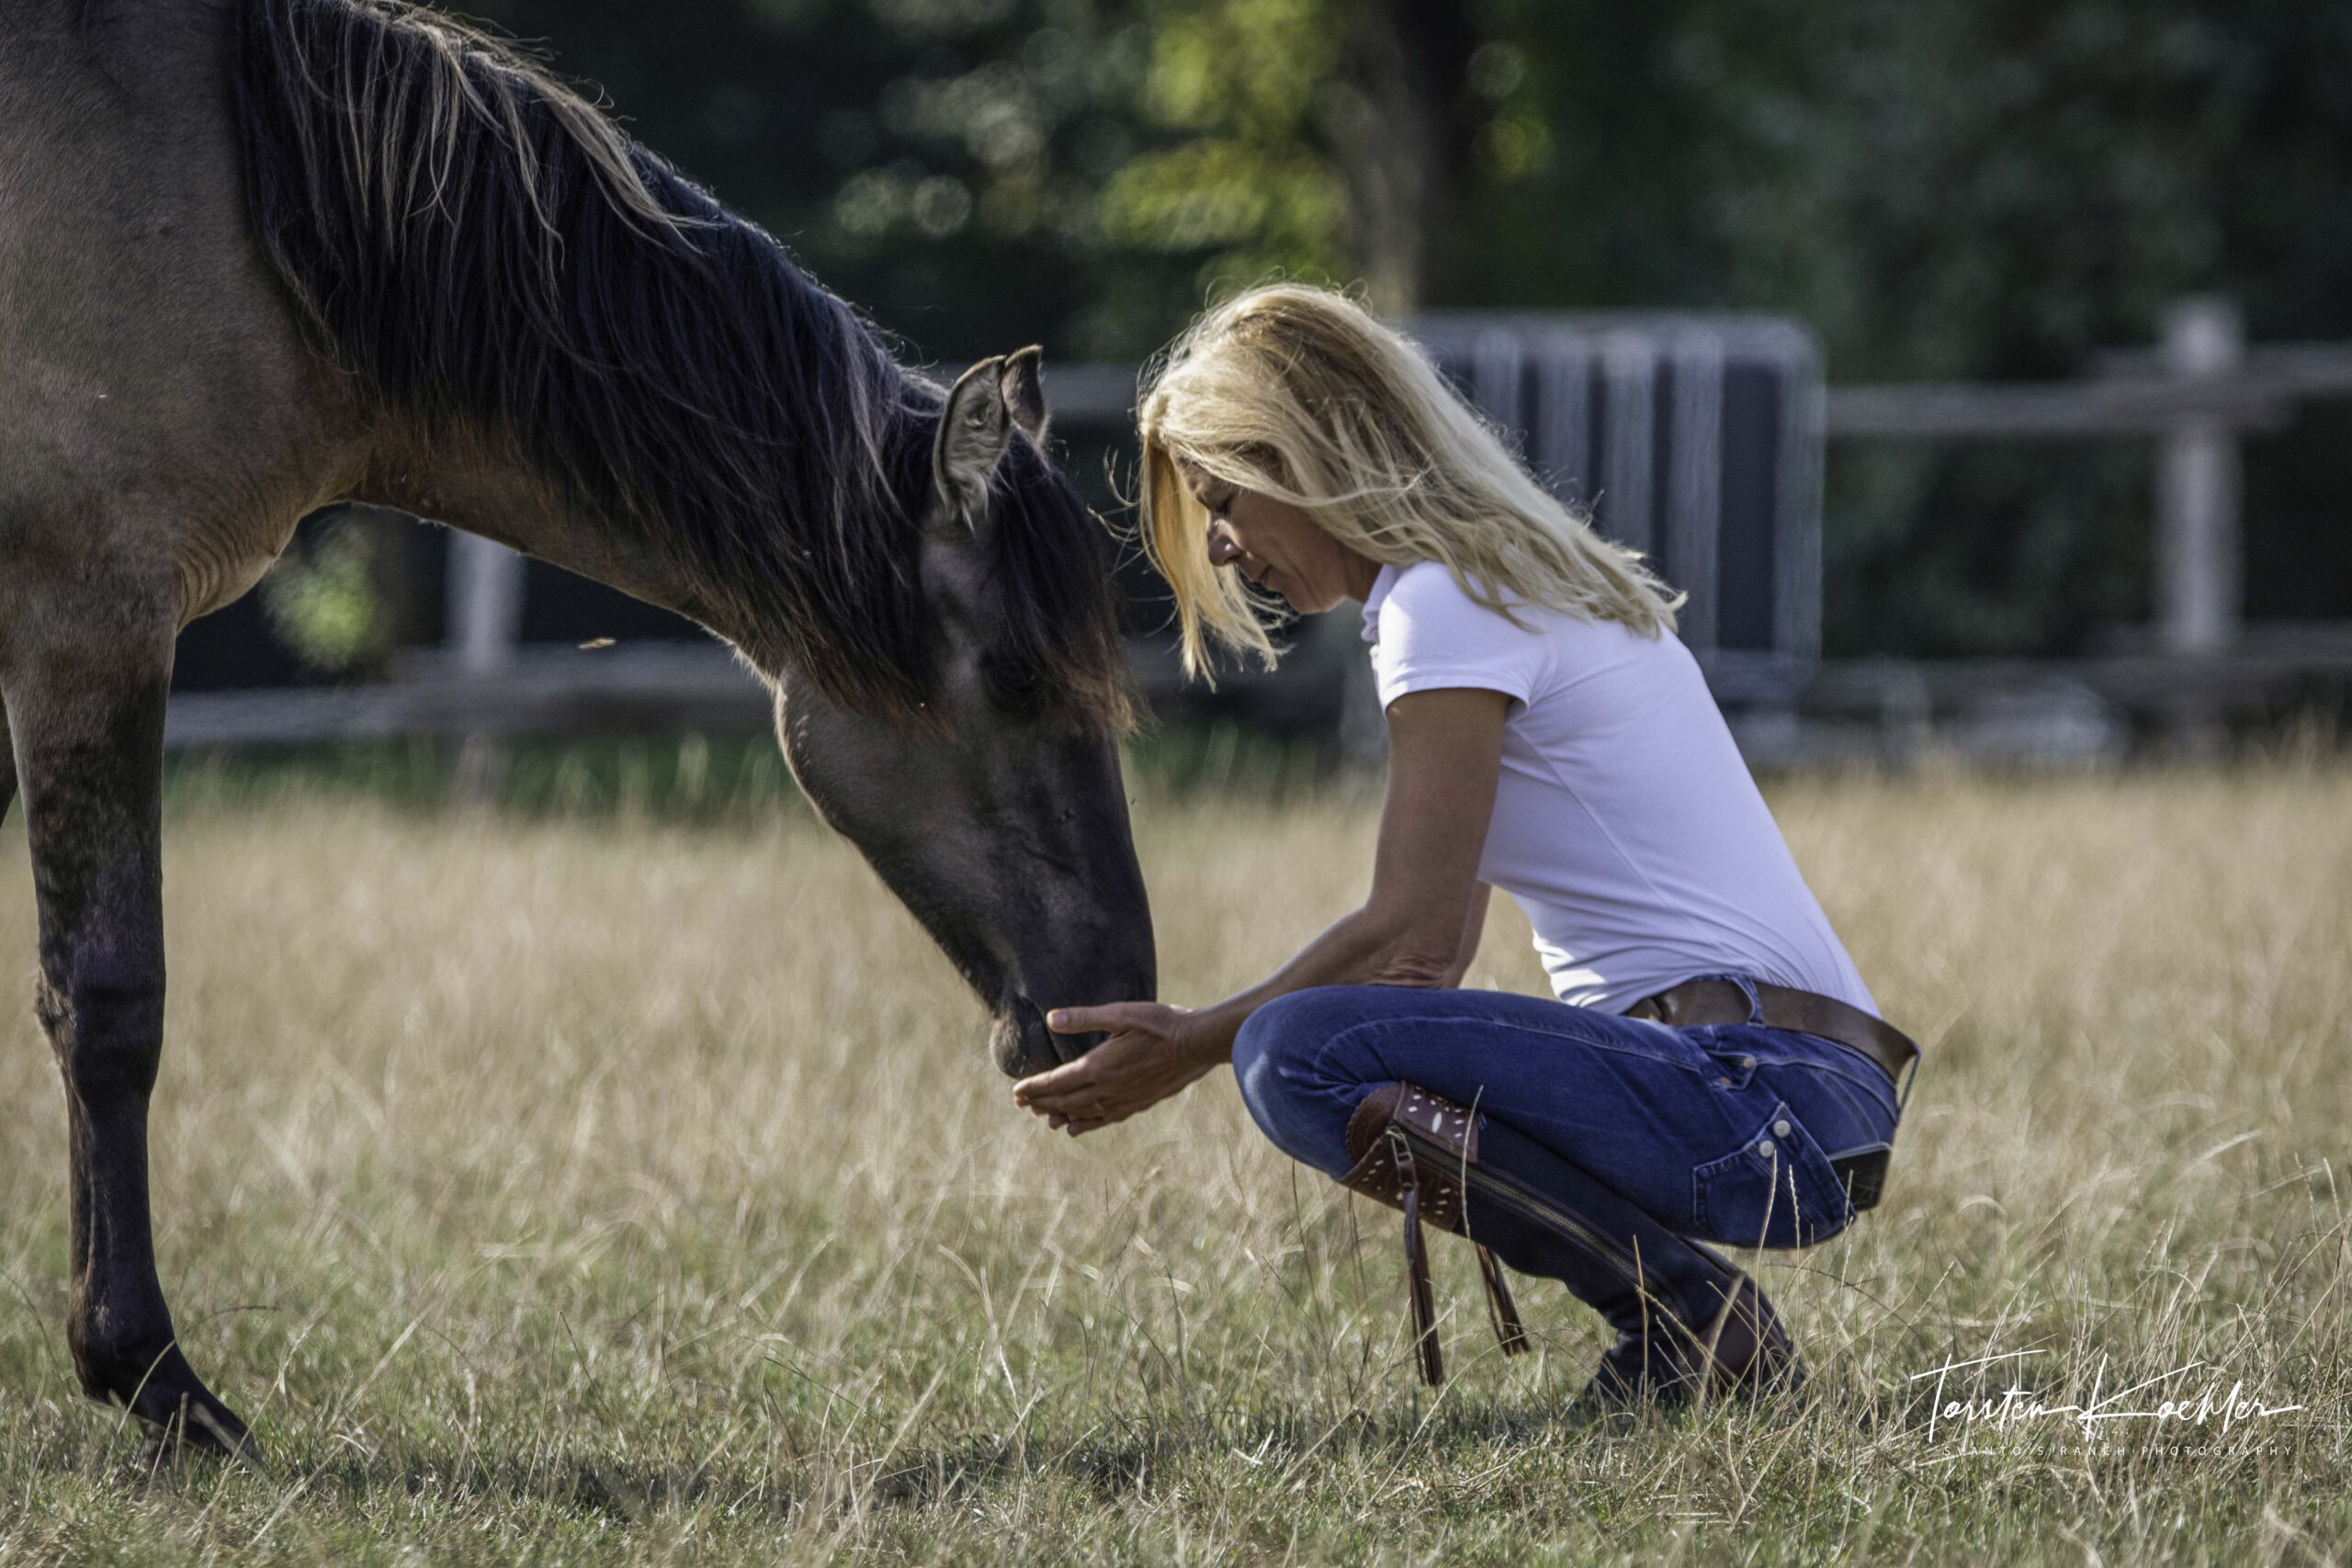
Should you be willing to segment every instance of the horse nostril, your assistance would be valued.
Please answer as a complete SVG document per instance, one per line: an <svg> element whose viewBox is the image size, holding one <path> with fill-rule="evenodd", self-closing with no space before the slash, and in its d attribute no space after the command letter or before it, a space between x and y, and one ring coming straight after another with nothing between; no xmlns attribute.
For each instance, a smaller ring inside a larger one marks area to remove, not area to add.
<svg viewBox="0 0 2352 1568"><path fill-rule="evenodd" d="M1007 997L997 1010L992 1040L1000 1069L1012 1077L1024 1077L1051 1068L1064 1060L1060 1039L1046 1028L1041 1010L1024 997Z"/></svg>
<svg viewBox="0 0 2352 1568"><path fill-rule="evenodd" d="M1016 994L1010 998L1004 1011L1016 1034L1023 1055L1035 1059L1037 1070L1073 1061L1107 1037L1101 1032L1064 1033L1052 1031L1046 1024L1042 1008L1025 994Z"/></svg>

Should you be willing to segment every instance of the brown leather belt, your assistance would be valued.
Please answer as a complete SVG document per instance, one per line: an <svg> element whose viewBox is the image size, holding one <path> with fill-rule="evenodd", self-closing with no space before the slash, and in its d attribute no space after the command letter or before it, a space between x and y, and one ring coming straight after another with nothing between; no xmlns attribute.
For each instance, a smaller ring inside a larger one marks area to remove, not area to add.
<svg viewBox="0 0 2352 1568"><path fill-rule="evenodd" d="M1857 1051L1883 1069L1898 1088L1921 1054L1918 1046L1903 1032L1859 1009L1827 996L1753 981L1761 1015L1754 1020L1763 1027L1805 1033L1830 1040ZM1626 1010L1626 1016L1663 1022L1677 1027L1751 1022L1750 1001L1739 985L1728 980L1712 978L1689 981L1640 1001Z"/></svg>

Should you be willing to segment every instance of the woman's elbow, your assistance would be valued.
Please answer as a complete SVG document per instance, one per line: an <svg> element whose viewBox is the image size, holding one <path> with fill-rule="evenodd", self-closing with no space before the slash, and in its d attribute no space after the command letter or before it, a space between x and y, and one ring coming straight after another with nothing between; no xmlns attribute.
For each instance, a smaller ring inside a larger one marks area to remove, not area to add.
<svg viewBox="0 0 2352 1568"><path fill-rule="evenodd" d="M1462 968L1462 933L1458 923L1448 932L1410 925L1400 926L1379 943L1369 984L1423 988L1444 988L1455 984Z"/></svg>
<svg viewBox="0 0 2352 1568"><path fill-rule="evenodd" d="M1419 988L1449 988L1457 983L1461 970L1453 958L1442 959L1410 953L1399 953L1385 961L1368 983L1376 985Z"/></svg>

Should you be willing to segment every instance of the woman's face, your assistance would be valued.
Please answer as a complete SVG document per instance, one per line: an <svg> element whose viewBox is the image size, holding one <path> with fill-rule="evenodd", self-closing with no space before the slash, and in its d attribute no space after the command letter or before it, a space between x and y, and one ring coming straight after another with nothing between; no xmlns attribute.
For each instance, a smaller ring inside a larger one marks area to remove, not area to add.
<svg viewBox="0 0 2352 1568"><path fill-rule="evenodd" d="M1208 554L1213 566L1236 570L1260 587L1279 594L1299 614L1318 614L1347 599L1365 599L1378 572L1377 564L1339 542L1317 525L1307 512L1283 501L1231 484L1185 462L1178 467L1189 490L1209 514Z"/></svg>

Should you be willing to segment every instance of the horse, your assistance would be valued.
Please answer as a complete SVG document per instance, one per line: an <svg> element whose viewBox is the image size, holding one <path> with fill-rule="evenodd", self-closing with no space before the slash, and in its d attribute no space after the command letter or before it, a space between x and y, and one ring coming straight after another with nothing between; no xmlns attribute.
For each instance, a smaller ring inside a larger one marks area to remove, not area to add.
<svg viewBox="0 0 2352 1568"><path fill-rule="evenodd" d="M945 388L903 367L877 333L763 231L684 177L540 62L494 37L402 0L0 0L0 815L21 791L39 910L38 1013L66 1088L71 1170L69 1348L84 1391L130 1410L160 1450L256 1454L247 1425L202 1383L183 1354L153 1258L146 1128L165 1027L159 804L166 697L178 631L251 588L310 513L344 502L383 507L474 533L680 613L723 638L773 691L778 740L819 815L851 840L991 1010L998 1065L1022 1076L1095 1043L1050 1034L1041 1008L1153 995L1156 956L1116 752L1129 704L1100 525L1046 457L1048 413L1035 349L978 362Z"/></svg>

